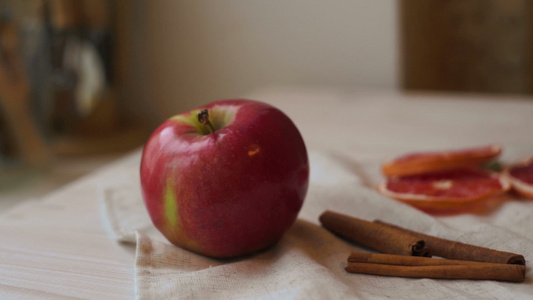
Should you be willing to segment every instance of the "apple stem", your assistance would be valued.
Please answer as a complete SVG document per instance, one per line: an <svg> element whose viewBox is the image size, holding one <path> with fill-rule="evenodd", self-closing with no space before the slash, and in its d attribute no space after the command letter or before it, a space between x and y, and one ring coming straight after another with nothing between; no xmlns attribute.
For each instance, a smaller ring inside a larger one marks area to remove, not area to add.
<svg viewBox="0 0 533 300"><path fill-rule="evenodd" d="M199 111L197 115L198 120L201 124L205 126L209 129L210 133L214 133L215 131L215 130L212 124L209 120L209 114L208 109L205 109L205 108Z"/></svg>

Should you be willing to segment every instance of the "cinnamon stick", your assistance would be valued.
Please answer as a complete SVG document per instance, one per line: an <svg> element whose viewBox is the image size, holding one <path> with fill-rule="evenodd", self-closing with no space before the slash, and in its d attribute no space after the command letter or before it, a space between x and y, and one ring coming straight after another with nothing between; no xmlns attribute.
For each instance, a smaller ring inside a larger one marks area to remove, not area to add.
<svg viewBox="0 0 533 300"><path fill-rule="evenodd" d="M362 220L357 218L330 211L326 211L320 215L319 219L322 225L329 230L351 241L383 253L419 256L430 256L429 250L425 246L424 240L402 231L391 227L376 223Z"/></svg>
<svg viewBox="0 0 533 300"><path fill-rule="evenodd" d="M524 281L525 275L525 267L522 265L504 264L488 263L482 263L478 265L470 265L466 264L460 265L429 265L413 266L395 265L367 263L349 262L345 268L346 272L354 273L378 275L417 278L450 279L466 279L489 280L520 282Z"/></svg>
<svg viewBox="0 0 533 300"><path fill-rule="evenodd" d="M432 254L438 256L450 259L461 260L507 264L525 265L525 260L523 256L518 254L495 250L487 248L458 242L436 237L420 233L375 219L374 223L382 225L408 234L424 240L426 242L426 246L431 250Z"/></svg>
<svg viewBox="0 0 533 300"><path fill-rule="evenodd" d="M449 265L486 265L491 263L446 259L433 258L423 257L418 257L401 255L387 254L374 253L356 252L352 252L348 258L348 262L364 263L383 264L392 265L415 266L426 266Z"/></svg>

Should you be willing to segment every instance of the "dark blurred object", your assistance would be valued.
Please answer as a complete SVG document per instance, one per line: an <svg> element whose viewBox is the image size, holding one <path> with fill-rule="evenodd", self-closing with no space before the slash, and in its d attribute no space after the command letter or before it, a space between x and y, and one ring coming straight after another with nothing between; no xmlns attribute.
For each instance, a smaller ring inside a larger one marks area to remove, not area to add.
<svg viewBox="0 0 533 300"><path fill-rule="evenodd" d="M112 88L112 71L110 13L112 7L109 2L102 0L79 1L65 0L52 0L45 2L45 18L50 40L51 52L52 88L55 108L51 117L51 126L56 133L71 133L77 130L81 130L85 133L91 133L100 130L91 130L91 126L106 127L113 127L115 118L101 115L114 109L115 99L108 94ZM99 114L99 121L86 128L86 118L101 105L107 105L106 111Z"/></svg>
<svg viewBox="0 0 533 300"><path fill-rule="evenodd" d="M116 69L118 48L115 43L116 27L115 1L107 0L0 0L1 21L7 25L2 27L2 41L4 41L5 27L9 29L18 46L9 48L2 46L2 59L4 71L10 73L15 60L18 69L19 86L15 87L7 82L0 87L1 104L0 115L0 157L25 156L20 150L20 137L29 135L27 126L22 126L22 118L32 124L34 135L45 140L50 151L57 154L90 154L125 150L142 144L146 136L146 131L140 123L126 115L120 107L120 94ZM46 148L42 142L37 151L46 152ZM17 103L17 110L4 103ZM4 53L8 50L12 50L7 57ZM10 94L10 90L17 90Z"/></svg>
<svg viewBox="0 0 533 300"><path fill-rule="evenodd" d="M20 53L20 45L17 31L13 23L6 19L0 20L0 161L7 165L15 161L22 161L25 165L37 166L41 167L47 165L49 159L48 150L44 143L31 114L29 108L29 100L30 96L28 83L24 69L24 65L22 57Z"/></svg>
<svg viewBox="0 0 533 300"><path fill-rule="evenodd" d="M402 87L408 89L441 90L492 93L533 93L533 2L522 0L402 0L400 5L401 23L401 43Z"/></svg>

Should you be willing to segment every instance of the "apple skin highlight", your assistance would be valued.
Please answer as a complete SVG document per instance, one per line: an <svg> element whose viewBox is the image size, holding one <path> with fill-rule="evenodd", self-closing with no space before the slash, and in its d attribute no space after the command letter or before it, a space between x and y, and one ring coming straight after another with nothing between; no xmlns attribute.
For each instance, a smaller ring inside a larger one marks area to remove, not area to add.
<svg viewBox="0 0 533 300"><path fill-rule="evenodd" d="M306 148L302 137L293 122L281 111L267 104L250 100L224 100L212 103L192 111L170 118L155 130L146 144L143 152L140 171L142 191L146 207L155 226L173 244L204 255L214 257L231 257L247 254L276 243L294 222L302 206L307 191L309 178L309 164ZM197 120L196 114L205 107L210 113L209 118L215 130L211 132Z"/></svg>

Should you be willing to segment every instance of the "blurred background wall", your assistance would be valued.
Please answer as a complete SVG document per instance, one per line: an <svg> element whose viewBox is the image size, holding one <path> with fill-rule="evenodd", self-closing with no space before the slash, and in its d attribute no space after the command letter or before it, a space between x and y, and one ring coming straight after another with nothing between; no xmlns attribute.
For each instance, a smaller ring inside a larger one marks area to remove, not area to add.
<svg viewBox="0 0 533 300"><path fill-rule="evenodd" d="M0 0L0 168L7 159L23 157L30 164L49 161L50 156L104 153L140 147L155 127L170 116L218 99L243 97L259 89L274 87L306 87L351 90L363 89L530 94L533 90L533 3L526 0L400 0L394 1L356 0L227 0L223 1L203 0Z"/></svg>
<svg viewBox="0 0 533 300"><path fill-rule="evenodd" d="M156 123L171 115L217 99L239 97L253 90L273 86L314 86L355 88L394 89L398 84L398 1L350 0L321 1L317 0L249 0L245 1L235 0L220 1L202 0L189 1L181 0L160 0L156 1L123 1L118 4L125 25L121 29L125 34L123 42L132 56L126 66L128 103L132 103L132 113L141 114Z"/></svg>

